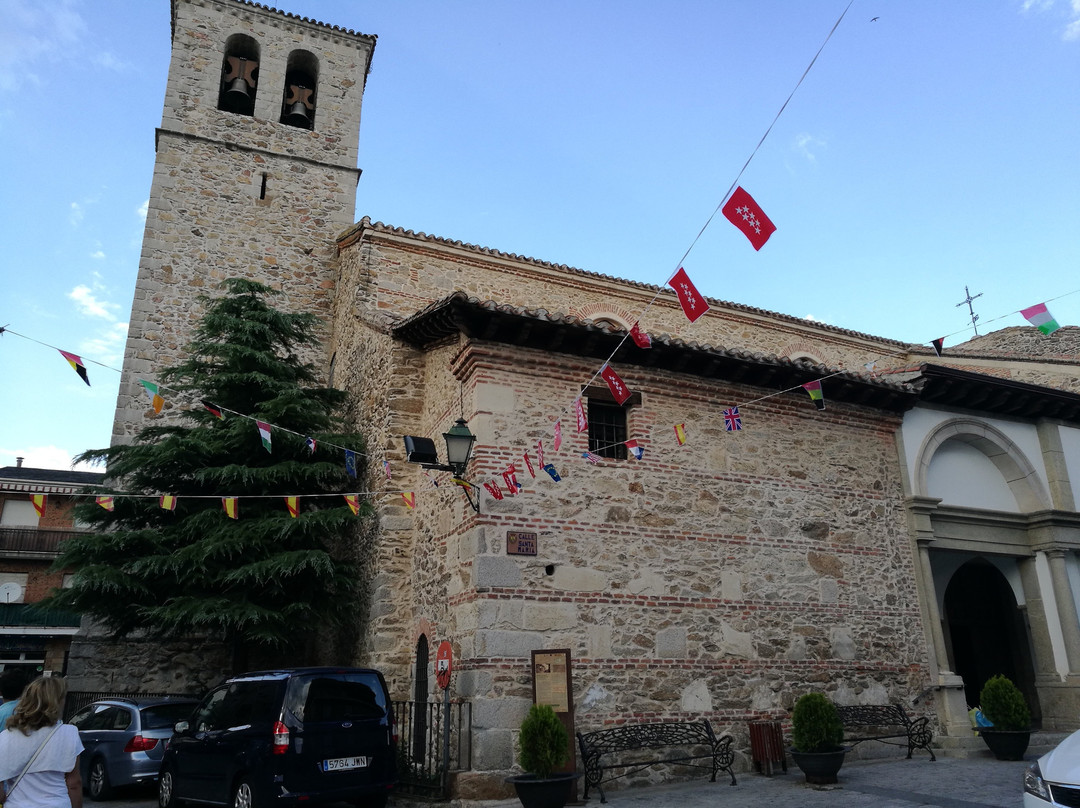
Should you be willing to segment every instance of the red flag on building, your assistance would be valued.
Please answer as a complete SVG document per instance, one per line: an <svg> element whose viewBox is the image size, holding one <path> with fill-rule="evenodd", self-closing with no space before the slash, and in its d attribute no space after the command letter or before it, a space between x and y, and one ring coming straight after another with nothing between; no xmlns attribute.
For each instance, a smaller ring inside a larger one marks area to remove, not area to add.
<svg viewBox="0 0 1080 808"><path fill-rule="evenodd" d="M39 519L44 517L46 508L47 499L47 495L43 494L33 494L31 498L35 511Z"/></svg>
<svg viewBox="0 0 1080 808"><path fill-rule="evenodd" d="M542 469L545 465L544 460L544 452L542 443L542 439L538 440L537 447L537 458L538 464Z"/></svg>
<svg viewBox="0 0 1080 808"><path fill-rule="evenodd" d="M528 452L525 452L523 456L524 462L527 469L530 474L531 479L536 477L533 464L530 457Z"/></svg>
<svg viewBox="0 0 1080 808"><path fill-rule="evenodd" d="M765 243L776 229L775 225L771 222L751 196L740 186L734 192L722 209L724 216L730 221L749 239L755 250L759 250Z"/></svg>
<svg viewBox="0 0 1080 808"><path fill-rule="evenodd" d="M623 381L609 364L606 363L601 369L600 374L607 383L609 388L617 403L622 405L630 398L631 394Z"/></svg>
<svg viewBox="0 0 1080 808"><path fill-rule="evenodd" d="M710 308L687 276L684 268L680 267L674 275L669 279L668 284L675 292L686 317L693 323Z"/></svg>
<svg viewBox="0 0 1080 808"><path fill-rule="evenodd" d="M641 330L638 322L635 322L630 331L630 336L639 348L651 348L652 344L651 336L647 333Z"/></svg>
<svg viewBox="0 0 1080 808"><path fill-rule="evenodd" d="M575 401L575 410L577 429L579 434L588 430L588 423L581 397Z"/></svg>
<svg viewBox="0 0 1080 808"><path fill-rule="evenodd" d="M502 500L504 496L499 485L492 481L482 483L492 497L497 500Z"/></svg>
<svg viewBox="0 0 1080 808"><path fill-rule="evenodd" d="M553 440L554 451L558 452L561 446L562 439L561 432L561 419L554 424L554 442ZM541 457L541 465L545 465L543 463Z"/></svg>

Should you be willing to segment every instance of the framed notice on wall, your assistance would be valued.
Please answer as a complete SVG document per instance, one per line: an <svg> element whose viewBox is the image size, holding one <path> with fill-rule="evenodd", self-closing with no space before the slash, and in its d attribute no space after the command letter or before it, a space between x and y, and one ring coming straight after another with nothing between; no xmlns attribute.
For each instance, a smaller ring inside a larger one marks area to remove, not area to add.
<svg viewBox="0 0 1080 808"><path fill-rule="evenodd" d="M573 709L571 677L571 661L569 648L556 650L532 650L533 685L534 689L533 699L535 704L543 704L551 706L556 713L571 713Z"/></svg>

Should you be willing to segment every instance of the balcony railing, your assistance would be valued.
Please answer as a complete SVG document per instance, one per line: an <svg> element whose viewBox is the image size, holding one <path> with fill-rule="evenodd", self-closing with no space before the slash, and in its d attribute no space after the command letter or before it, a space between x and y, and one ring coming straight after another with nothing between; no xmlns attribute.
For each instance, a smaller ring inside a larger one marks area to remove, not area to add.
<svg viewBox="0 0 1080 808"><path fill-rule="evenodd" d="M56 555L60 544L65 540L74 536L82 535L84 531L70 530L54 530L25 527L2 527L0 531L0 554L12 553L21 554L47 554Z"/></svg>
<svg viewBox="0 0 1080 808"><path fill-rule="evenodd" d="M56 609L46 609L34 604L10 603L0 603L0 627L18 627L77 628L80 624L80 616L72 612Z"/></svg>

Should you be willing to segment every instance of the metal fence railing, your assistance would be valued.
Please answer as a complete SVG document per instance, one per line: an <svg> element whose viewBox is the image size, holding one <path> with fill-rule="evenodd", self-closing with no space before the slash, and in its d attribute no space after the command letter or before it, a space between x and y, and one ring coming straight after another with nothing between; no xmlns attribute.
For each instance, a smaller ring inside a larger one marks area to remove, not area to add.
<svg viewBox="0 0 1080 808"><path fill-rule="evenodd" d="M404 793L435 799L449 799L449 773L471 769L471 704L467 702L430 702L400 701L393 704L399 737L398 754L398 790Z"/></svg>

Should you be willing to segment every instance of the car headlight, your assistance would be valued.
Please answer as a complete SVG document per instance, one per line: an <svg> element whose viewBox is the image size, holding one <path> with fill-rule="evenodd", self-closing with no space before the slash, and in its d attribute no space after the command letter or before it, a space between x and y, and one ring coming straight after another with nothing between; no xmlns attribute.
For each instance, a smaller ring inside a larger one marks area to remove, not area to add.
<svg viewBox="0 0 1080 808"><path fill-rule="evenodd" d="M1041 771L1037 762L1032 764L1029 768L1025 770L1023 781L1024 792L1031 794L1049 802L1051 798L1049 790L1041 775Z"/></svg>

